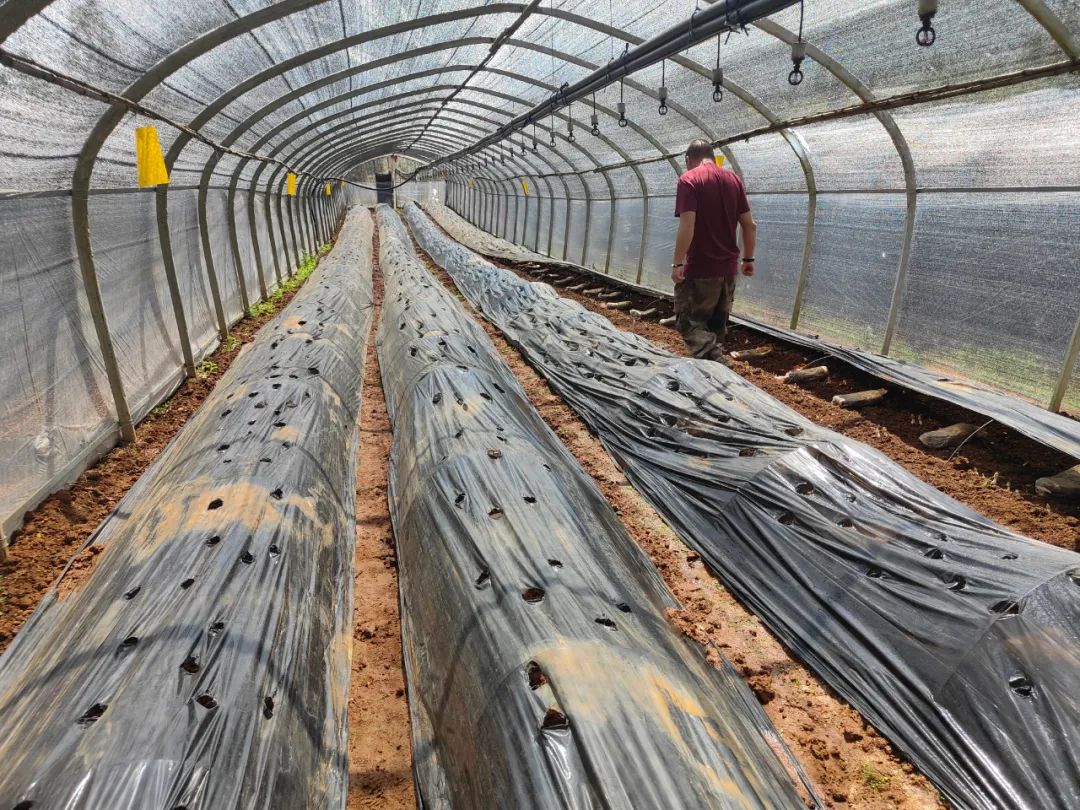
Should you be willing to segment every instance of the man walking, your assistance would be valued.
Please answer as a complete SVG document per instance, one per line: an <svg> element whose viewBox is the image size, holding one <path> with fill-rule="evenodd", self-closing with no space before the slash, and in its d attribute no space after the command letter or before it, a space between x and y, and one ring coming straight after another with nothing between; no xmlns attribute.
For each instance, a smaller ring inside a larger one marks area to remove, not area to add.
<svg viewBox="0 0 1080 810"><path fill-rule="evenodd" d="M712 145L702 140L694 140L688 147L685 156L686 171L678 180L675 214L679 221L672 264L676 325L693 357L724 362L723 343L732 306L739 266L746 277L753 275L756 226L742 181L735 173L717 166ZM743 251L741 261L736 230L740 225L742 229Z"/></svg>

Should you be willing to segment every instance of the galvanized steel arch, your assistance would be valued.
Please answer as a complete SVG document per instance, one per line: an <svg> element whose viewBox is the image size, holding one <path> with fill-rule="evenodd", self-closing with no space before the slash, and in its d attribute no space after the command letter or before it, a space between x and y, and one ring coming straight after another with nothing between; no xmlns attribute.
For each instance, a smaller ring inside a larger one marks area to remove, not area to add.
<svg viewBox="0 0 1080 810"><path fill-rule="evenodd" d="M113 104L90 132L78 160L73 179L73 220L76 249L100 344L123 437L131 439L133 432L100 298L90 240L87 198L90 178L100 148L124 112L123 104ZM285 0L230 21L179 46L144 73L123 92L126 98L136 102L173 71L225 42L269 22L318 6L322 0ZM305 52L246 79L230 91L233 100L272 76L361 41L373 34L369 31ZM1018 0L1018 4L1039 23L1072 60L1080 57L1076 37L1042 0ZM422 26L483 15L521 13L527 6L521 3L500 3L480 8L462 9L399 23L381 30L405 31ZM49 4L48 0L8 0L0 6L0 43ZM184 318L169 251L166 274L185 353L185 366L190 369L192 362ZM580 18L568 12L540 7L531 10L536 14L551 14L633 43L641 39L602 24ZM799 159L807 179L807 193L813 198L816 193L810 160L798 137L784 130L783 135ZM778 120L751 96L727 79L724 86L775 124ZM207 122L230 102L223 97L206 106L198 118ZM831 64L812 51L810 55L844 81L843 65ZM680 56L670 60L705 76L706 68ZM311 200L313 179L303 180L304 198ZM167 208L159 217L159 233L167 232ZM257 193L257 181L262 172L262 166L252 179L252 194ZM809 244L812 231L812 215L806 238ZM265 284L263 274L259 274L260 292ZM163 203L168 191L156 195ZM758 27L767 31L768 21ZM301 219L301 229L310 224ZM290 215L296 203L289 203ZM911 167L905 165L906 178ZM911 210L906 223L912 222ZM325 82L337 80L326 76ZM254 204L249 198L249 212ZM639 182L645 182L638 171Z"/></svg>

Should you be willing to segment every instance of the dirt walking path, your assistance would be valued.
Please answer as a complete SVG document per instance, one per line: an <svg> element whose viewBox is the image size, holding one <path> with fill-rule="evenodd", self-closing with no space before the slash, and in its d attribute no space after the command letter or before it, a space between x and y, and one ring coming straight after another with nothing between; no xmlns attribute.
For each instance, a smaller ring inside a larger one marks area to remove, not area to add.
<svg viewBox="0 0 1080 810"><path fill-rule="evenodd" d="M383 301L383 285L378 256L377 219L373 263L374 300L373 331L367 343L361 425L360 451L357 462L357 496L353 644L349 707L349 810L393 810L416 807L412 766L410 732L402 656L396 554L387 499L388 461L392 437L384 396L375 342Z"/></svg>
<svg viewBox="0 0 1080 810"><path fill-rule="evenodd" d="M457 291L451 279L417 248L429 268L478 320L524 386L535 407L597 483L637 543L647 552L684 609L671 614L673 624L704 646L714 645L730 659L752 689L830 807L856 807L867 810L922 810L945 807L935 789L873 729L857 713L788 653L756 616L747 611L704 566L697 554L684 544L627 481L598 440L541 377L484 317L477 315Z"/></svg>

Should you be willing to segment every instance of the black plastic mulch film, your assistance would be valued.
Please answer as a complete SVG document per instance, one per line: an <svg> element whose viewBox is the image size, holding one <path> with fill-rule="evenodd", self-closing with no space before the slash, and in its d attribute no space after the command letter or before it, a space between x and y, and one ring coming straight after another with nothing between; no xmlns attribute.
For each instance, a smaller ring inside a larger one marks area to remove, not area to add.
<svg viewBox="0 0 1080 810"><path fill-rule="evenodd" d="M89 539L105 547L84 584L64 600L51 591L0 662L0 807L51 810L216 810L220 808L343 808L348 779L346 737L354 532L355 464L364 352L372 311L370 214L361 208L348 215L337 244L287 308L242 352L201 408Z"/></svg>
<svg viewBox="0 0 1080 810"><path fill-rule="evenodd" d="M708 665L702 650L672 628L664 615L677 605L653 565L634 543L596 486L539 416L481 328L417 260L401 221L388 207L379 206L380 262L387 286L379 339L380 364L395 435L390 461L390 505L398 547L404 648L413 730L417 786L424 808L802 808L789 773L801 773L755 698L726 662L721 670Z"/></svg>
<svg viewBox="0 0 1080 810"><path fill-rule="evenodd" d="M816 337L747 317L737 317L736 322L784 341L793 343L823 354L822 360L834 357L884 381L927 396L951 403L998 422L1037 442L1080 460L1080 422L1003 392L951 377L909 361L860 349L841 346ZM655 290L633 285L570 262L555 260L487 233L466 220L446 205L425 202L426 211L452 236L482 255L513 263L539 263L552 267L562 267L651 295L671 298Z"/></svg>
<svg viewBox="0 0 1080 810"><path fill-rule="evenodd" d="M720 364L676 357L556 294L549 285L524 282L449 239L413 204L405 213L419 243L451 276L469 301L492 320L597 434L633 484L773 632L914 761L957 808L1080 808L1080 555L1014 534L928 486L873 449L813 424Z"/></svg>

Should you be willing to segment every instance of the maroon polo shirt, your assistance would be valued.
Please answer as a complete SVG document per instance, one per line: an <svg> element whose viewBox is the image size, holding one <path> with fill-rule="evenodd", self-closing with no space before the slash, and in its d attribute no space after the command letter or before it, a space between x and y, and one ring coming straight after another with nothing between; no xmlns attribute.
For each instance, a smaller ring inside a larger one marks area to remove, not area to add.
<svg viewBox="0 0 1080 810"><path fill-rule="evenodd" d="M706 279L738 275L739 249L736 236L739 215L751 210L743 184L734 172L717 166L712 160L707 160L697 167L684 173L678 180L674 215L678 217L685 212L696 212L694 232L686 259L686 278Z"/></svg>

